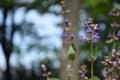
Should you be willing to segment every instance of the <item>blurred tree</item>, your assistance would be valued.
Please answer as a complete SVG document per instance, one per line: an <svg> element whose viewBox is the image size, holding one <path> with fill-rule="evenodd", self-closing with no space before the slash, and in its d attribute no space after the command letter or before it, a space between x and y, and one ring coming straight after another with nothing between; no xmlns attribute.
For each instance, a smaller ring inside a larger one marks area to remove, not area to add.
<svg viewBox="0 0 120 80"><path fill-rule="evenodd" d="M67 15L68 20L69 19L72 24L72 27L71 25L69 33L74 33L75 34L75 38L74 41L77 52L76 53L76 58L74 62L73 63L73 79L71 80L79 80L79 74L78 76L79 71L78 73L79 69L79 61L80 63L79 59L80 61L79 56L79 44L78 46L79 41L78 37L79 27L79 22L80 24L79 19L80 4L80 0L65 0L66 2L66 9L70 9L71 12L68 14ZM60 80L68 80L67 74L67 70L66 69L68 64L71 64L71 61L68 60L67 55L69 44L66 43L68 42L63 42L63 47L61 53L61 60L60 75Z"/></svg>
<svg viewBox="0 0 120 80"><path fill-rule="evenodd" d="M36 37L36 39L42 39L36 35L37 36L34 36L35 34L34 28L33 30L31 26L32 25L27 25L29 26L28 28L24 28L24 21L21 21L23 22L19 25L16 25L15 21L14 20L14 16L15 18L14 14L17 9L21 7L25 7L26 8L26 12L32 9L34 9L42 13L48 12L49 11L49 7L54 4L56 4L60 1L58 0L30 0L32 1L26 0L0 0L0 9L2 10L3 20L2 25L0 25L0 42L2 46L2 48L4 52L6 60L6 64L7 68L5 72L5 80L12 80L12 76L11 75L9 62L10 56L13 51L13 49L17 49L16 45L13 44L13 40L15 32L19 31L21 33L25 35L27 34L32 35L32 36ZM7 25L6 21L7 21L8 16L12 17L11 18L11 22L10 25ZM37 45L38 47L36 48L41 47L36 44L35 46ZM33 44L32 46L34 46Z"/></svg>

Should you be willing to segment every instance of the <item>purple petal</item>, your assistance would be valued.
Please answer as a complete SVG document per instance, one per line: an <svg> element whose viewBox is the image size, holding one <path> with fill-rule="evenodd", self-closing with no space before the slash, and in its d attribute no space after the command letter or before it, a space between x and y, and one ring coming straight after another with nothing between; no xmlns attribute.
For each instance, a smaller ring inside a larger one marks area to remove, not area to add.
<svg viewBox="0 0 120 80"><path fill-rule="evenodd" d="M116 50L113 48L111 53L112 57L115 57L116 55Z"/></svg>
<svg viewBox="0 0 120 80"><path fill-rule="evenodd" d="M99 30L99 25L97 24L95 24L93 28L95 29L93 30Z"/></svg>
<svg viewBox="0 0 120 80"><path fill-rule="evenodd" d="M64 20L65 24L69 24L69 20L67 19Z"/></svg>
<svg viewBox="0 0 120 80"><path fill-rule="evenodd" d="M120 27L119 26L119 24L118 24L115 22L110 25L114 28Z"/></svg>
<svg viewBox="0 0 120 80"><path fill-rule="evenodd" d="M114 60L113 65L116 66L117 64L116 60L115 62Z"/></svg>
<svg viewBox="0 0 120 80"><path fill-rule="evenodd" d="M85 78L85 74L83 72L80 76L80 78Z"/></svg>
<svg viewBox="0 0 120 80"><path fill-rule="evenodd" d="M63 35L63 39L66 39L67 38L67 34L65 32Z"/></svg>
<svg viewBox="0 0 120 80"><path fill-rule="evenodd" d="M120 65L120 60L118 60L118 64Z"/></svg>
<svg viewBox="0 0 120 80"><path fill-rule="evenodd" d="M100 37L99 33L96 33L93 38L96 39L100 39Z"/></svg>
<svg viewBox="0 0 120 80"><path fill-rule="evenodd" d="M109 33L107 37L110 38L114 37L113 36L113 35Z"/></svg>
<svg viewBox="0 0 120 80"><path fill-rule="evenodd" d="M118 37L120 37L120 29L117 34Z"/></svg>
<svg viewBox="0 0 120 80"><path fill-rule="evenodd" d="M70 36L71 39L74 39L75 38L75 34L72 33Z"/></svg>
<svg viewBox="0 0 120 80"><path fill-rule="evenodd" d="M108 15L111 16L113 15L111 10Z"/></svg>
<svg viewBox="0 0 120 80"><path fill-rule="evenodd" d="M113 47L112 52L112 53L116 53L116 51Z"/></svg>
<svg viewBox="0 0 120 80"><path fill-rule="evenodd" d="M89 33L92 32L91 28L87 28L86 31L87 32Z"/></svg>

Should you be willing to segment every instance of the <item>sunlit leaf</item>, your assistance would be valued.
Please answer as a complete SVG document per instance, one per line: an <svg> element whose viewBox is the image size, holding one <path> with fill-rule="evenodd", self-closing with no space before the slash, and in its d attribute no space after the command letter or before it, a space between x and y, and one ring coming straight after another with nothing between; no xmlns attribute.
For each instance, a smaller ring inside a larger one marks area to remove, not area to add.
<svg viewBox="0 0 120 80"><path fill-rule="evenodd" d="M95 61L98 55L98 46L94 49L93 53L94 57L94 59Z"/></svg>
<svg viewBox="0 0 120 80"><path fill-rule="evenodd" d="M88 61L92 61L91 55L90 51L87 51L87 53Z"/></svg>
<svg viewBox="0 0 120 80"><path fill-rule="evenodd" d="M73 60L75 59L75 51L72 43L69 47L68 52L68 59Z"/></svg>

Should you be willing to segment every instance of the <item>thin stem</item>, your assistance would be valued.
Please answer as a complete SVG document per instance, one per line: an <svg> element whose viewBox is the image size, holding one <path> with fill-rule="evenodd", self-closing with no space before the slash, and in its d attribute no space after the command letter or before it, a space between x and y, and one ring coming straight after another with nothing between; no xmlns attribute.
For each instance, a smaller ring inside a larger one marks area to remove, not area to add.
<svg viewBox="0 0 120 80"><path fill-rule="evenodd" d="M114 37L113 45L114 50L115 49L116 43L115 42L115 38ZM114 28L113 35L115 37L116 35L115 36L116 30L116 28ZM115 16L114 22L117 24L116 22L116 18Z"/></svg>
<svg viewBox="0 0 120 80"><path fill-rule="evenodd" d="M93 80L93 68L94 62L92 60L91 65L91 80Z"/></svg>
<svg viewBox="0 0 120 80"><path fill-rule="evenodd" d="M92 36L91 39L91 80L93 80L93 65L94 63L93 58L93 54L92 49L93 51L92 44Z"/></svg>
<svg viewBox="0 0 120 80"><path fill-rule="evenodd" d="M92 38L91 40L91 60L93 55L92 49L93 51L92 46Z"/></svg>
<svg viewBox="0 0 120 80"><path fill-rule="evenodd" d="M116 42L115 44L115 40L114 38L113 47L115 50ZM113 36L115 37L115 30L114 28Z"/></svg>

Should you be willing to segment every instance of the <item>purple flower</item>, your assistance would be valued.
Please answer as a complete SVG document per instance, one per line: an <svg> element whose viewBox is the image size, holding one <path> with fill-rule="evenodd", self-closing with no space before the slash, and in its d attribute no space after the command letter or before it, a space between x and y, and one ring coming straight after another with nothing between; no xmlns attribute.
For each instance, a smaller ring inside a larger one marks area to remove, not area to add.
<svg viewBox="0 0 120 80"><path fill-rule="evenodd" d="M91 33L92 32L91 28L88 27L86 30L86 32Z"/></svg>
<svg viewBox="0 0 120 80"><path fill-rule="evenodd" d="M93 27L94 30L99 30L99 25L97 24L96 23Z"/></svg>
<svg viewBox="0 0 120 80"><path fill-rule="evenodd" d="M64 20L65 29L68 31L70 26L69 20L67 19Z"/></svg>
<svg viewBox="0 0 120 80"><path fill-rule="evenodd" d="M113 35L109 33L107 37L109 38L113 38L114 36Z"/></svg>
<svg viewBox="0 0 120 80"><path fill-rule="evenodd" d="M112 11L110 11L108 15L111 16L113 15Z"/></svg>
<svg viewBox="0 0 120 80"><path fill-rule="evenodd" d="M104 74L105 79L108 79L109 77L107 73Z"/></svg>
<svg viewBox="0 0 120 80"><path fill-rule="evenodd" d="M119 77L118 74L114 74L113 78L117 79Z"/></svg>
<svg viewBox="0 0 120 80"><path fill-rule="evenodd" d="M80 78L85 78L85 74L83 72L80 76Z"/></svg>
<svg viewBox="0 0 120 80"><path fill-rule="evenodd" d="M115 22L111 24L111 27L115 28L119 27L119 24L118 24Z"/></svg>
<svg viewBox="0 0 120 80"><path fill-rule="evenodd" d="M71 39L74 39L75 38L75 34L72 33L70 36Z"/></svg>
<svg viewBox="0 0 120 80"><path fill-rule="evenodd" d="M115 60L113 63L113 66L117 66L117 62Z"/></svg>
<svg viewBox="0 0 120 80"><path fill-rule="evenodd" d="M69 24L69 20L67 19L65 19L64 22L65 24Z"/></svg>
<svg viewBox="0 0 120 80"><path fill-rule="evenodd" d="M99 33L96 33L93 38L96 39L100 39L100 37Z"/></svg>
<svg viewBox="0 0 120 80"><path fill-rule="evenodd" d="M120 60L118 60L118 64L120 65Z"/></svg>
<svg viewBox="0 0 120 80"><path fill-rule="evenodd" d="M117 34L118 37L120 37L120 29Z"/></svg>
<svg viewBox="0 0 120 80"><path fill-rule="evenodd" d="M112 52L112 53L116 53L116 51L113 47Z"/></svg>
<svg viewBox="0 0 120 80"><path fill-rule="evenodd" d="M111 53L112 57L115 57L116 55L116 50L113 48Z"/></svg>
<svg viewBox="0 0 120 80"><path fill-rule="evenodd" d="M67 38L67 34L65 32L63 35L63 39L66 39Z"/></svg>

